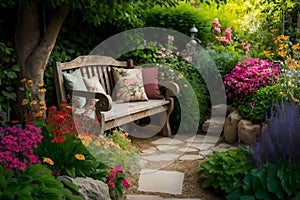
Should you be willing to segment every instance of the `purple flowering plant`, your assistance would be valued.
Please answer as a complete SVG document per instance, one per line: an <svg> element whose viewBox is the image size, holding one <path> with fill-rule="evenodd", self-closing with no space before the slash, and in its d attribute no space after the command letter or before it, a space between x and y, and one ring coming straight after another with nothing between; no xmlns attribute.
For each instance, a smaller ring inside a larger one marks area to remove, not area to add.
<svg viewBox="0 0 300 200"><path fill-rule="evenodd" d="M28 124L25 125L24 128L19 127L15 124L10 126L0 126L0 162L3 166L5 170L10 169L15 171L19 170L23 170L27 167L36 164L40 163L39 157L34 154L34 148L38 148L38 144L42 139L41 131L36 126Z"/></svg>
<svg viewBox="0 0 300 200"><path fill-rule="evenodd" d="M232 100L238 104L243 100L243 98L251 94L253 94L261 88L265 86L272 85L278 80L280 75L281 71L277 63L271 62L267 60L263 60L256 58L251 58L239 63L233 68L230 74L226 74L224 77L224 84L228 100Z"/></svg>

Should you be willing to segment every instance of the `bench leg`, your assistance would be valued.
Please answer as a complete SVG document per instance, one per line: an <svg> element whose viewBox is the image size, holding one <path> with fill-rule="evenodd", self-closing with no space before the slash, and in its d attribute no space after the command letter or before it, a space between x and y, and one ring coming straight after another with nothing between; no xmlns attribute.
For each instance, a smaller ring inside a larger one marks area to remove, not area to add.
<svg viewBox="0 0 300 200"><path fill-rule="evenodd" d="M169 122L169 118L174 108L174 99L172 98L168 99L170 100L170 105L169 103L168 110L166 112L166 116L165 123L162 129L162 131L161 131L163 136L165 136L170 137L172 133L171 132L171 128Z"/></svg>

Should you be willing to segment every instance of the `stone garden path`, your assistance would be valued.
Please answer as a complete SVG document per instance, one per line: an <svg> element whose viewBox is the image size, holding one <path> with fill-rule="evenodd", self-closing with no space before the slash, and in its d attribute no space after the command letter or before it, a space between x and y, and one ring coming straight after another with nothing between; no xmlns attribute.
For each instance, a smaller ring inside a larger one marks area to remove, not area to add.
<svg viewBox="0 0 300 200"><path fill-rule="evenodd" d="M205 159L207 155L211 154L213 150L224 151L228 150L230 148L236 148L228 144L220 142L219 138L201 135L195 135L193 136L176 136L173 138L162 137L152 141L152 147L147 149L141 150L140 155L140 165L141 169L139 172L139 179L137 183L137 190L143 192L150 193L155 193L155 195L148 195L126 194L126 200L180 200L180 198L163 198L158 194L171 194L174 196L182 194L183 184L185 174L178 171L173 171L161 170L165 167L176 160L182 161L187 160L200 160ZM198 198L188 198L187 200L201 200Z"/></svg>

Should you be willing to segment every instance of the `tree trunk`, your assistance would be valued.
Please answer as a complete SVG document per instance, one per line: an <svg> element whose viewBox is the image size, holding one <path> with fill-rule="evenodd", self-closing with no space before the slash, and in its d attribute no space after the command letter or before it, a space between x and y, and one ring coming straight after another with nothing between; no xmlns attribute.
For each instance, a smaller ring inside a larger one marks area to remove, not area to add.
<svg viewBox="0 0 300 200"><path fill-rule="evenodd" d="M18 58L17 59L17 63L21 68L20 77L21 79L25 78L33 81L33 85L36 86L39 84L43 84L44 71L60 30L63 23L69 11L69 7L65 7L59 6L53 11L52 16L49 20L45 32L41 33L42 27L40 11L38 6L35 2L29 7L25 8L21 8L18 12L18 20L15 35L15 45ZM21 102L24 96L20 90L18 93L17 102L14 106L17 116L20 120L22 117L22 109ZM45 101L45 95L40 93L35 93L34 96L35 100Z"/></svg>

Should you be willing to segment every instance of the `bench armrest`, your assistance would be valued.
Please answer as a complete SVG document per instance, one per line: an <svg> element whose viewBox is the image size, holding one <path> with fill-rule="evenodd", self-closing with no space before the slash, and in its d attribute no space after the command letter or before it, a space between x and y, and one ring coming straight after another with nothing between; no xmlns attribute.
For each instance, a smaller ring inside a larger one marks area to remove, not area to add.
<svg viewBox="0 0 300 200"><path fill-rule="evenodd" d="M112 106L112 98L108 95L102 93L98 93L86 91L72 90L73 95L76 96L84 97L88 100L93 99L97 99L99 100L96 104L95 106L97 111L107 111L111 110Z"/></svg>
<svg viewBox="0 0 300 200"><path fill-rule="evenodd" d="M166 89L166 98L168 99L170 97L177 96L179 94L180 90L180 88L178 84L174 82L166 81L159 81L159 84L158 82L159 87L165 87Z"/></svg>

